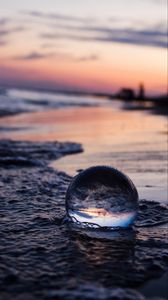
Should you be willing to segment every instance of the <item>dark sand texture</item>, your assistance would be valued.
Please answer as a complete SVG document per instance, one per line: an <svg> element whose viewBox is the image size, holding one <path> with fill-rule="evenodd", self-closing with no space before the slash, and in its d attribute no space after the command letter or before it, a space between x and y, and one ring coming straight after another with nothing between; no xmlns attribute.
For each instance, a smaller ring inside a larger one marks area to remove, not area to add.
<svg viewBox="0 0 168 300"><path fill-rule="evenodd" d="M135 230L118 237L110 239L90 237L84 231L72 230L64 220L65 212L65 194L71 178L64 173L55 170L47 166L48 162L63 155L75 153L82 151L81 145L72 143L59 143L55 142L43 143L6 141L0 141L0 296L0 300L55 299L82 299L86 300L93 299L139 300L148 299L135 290L149 279L160 277L168 268L168 238L167 233L168 209L155 202L148 202L144 200L140 203L140 211ZM157 226L161 219L163 224ZM138 227L144 225L147 227Z"/></svg>

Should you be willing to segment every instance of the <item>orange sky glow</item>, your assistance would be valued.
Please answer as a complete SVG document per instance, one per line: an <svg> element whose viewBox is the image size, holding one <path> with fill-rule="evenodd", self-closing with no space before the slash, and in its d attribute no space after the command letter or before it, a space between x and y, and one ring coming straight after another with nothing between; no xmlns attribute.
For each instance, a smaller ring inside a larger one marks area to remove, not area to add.
<svg viewBox="0 0 168 300"><path fill-rule="evenodd" d="M83 16L80 7L74 8L73 15L71 11L66 12L63 5L58 6L58 1L52 6L50 2L39 10L37 4L38 1L30 1L29 5L23 8L18 0L14 0L15 4L15 8L11 9L7 0L0 15L0 85L6 85L26 87L40 87L59 90L73 90L84 91L105 92L109 93L118 91L121 87L131 87L137 89L140 82L144 83L146 89L149 94L162 94L166 93L167 87L167 70L166 66L167 58L167 51L165 45L165 28L166 22L164 10L166 3L165 1L159 1L160 5L156 4L155 1L147 0L146 2L151 9L150 14L150 24L142 8L138 10L139 0L134 1L134 7L130 13L127 5L124 14L121 10L116 17L113 11L108 14L108 7L112 9L111 3L107 0L108 6L102 6L102 14L94 11L95 1L91 0L92 7L90 17L85 6ZM113 1L113 6L116 6L116 13L119 8ZM120 0L118 6L124 2ZM25 13L25 21L22 20ZM23 15L19 14L23 10ZM74 0L70 0L74 4ZM135 16L133 12L137 13Z"/></svg>

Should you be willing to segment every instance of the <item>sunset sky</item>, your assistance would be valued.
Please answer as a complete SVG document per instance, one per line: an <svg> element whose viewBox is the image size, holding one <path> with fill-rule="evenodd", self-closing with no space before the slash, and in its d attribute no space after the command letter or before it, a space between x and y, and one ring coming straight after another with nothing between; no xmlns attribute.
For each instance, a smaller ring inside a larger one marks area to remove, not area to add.
<svg viewBox="0 0 168 300"><path fill-rule="evenodd" d="M128 87L137 88L140 82L144 83L148 94L161 94L166 93L167 85L167 69L166 65L167 53L166 47L167 43L167 0L69 0L31 0L27 1L21 0L0 0L0 85L6 85L28 87L39 87L57 89L93 91L102 92L115 92L121 87Z"/></svg>

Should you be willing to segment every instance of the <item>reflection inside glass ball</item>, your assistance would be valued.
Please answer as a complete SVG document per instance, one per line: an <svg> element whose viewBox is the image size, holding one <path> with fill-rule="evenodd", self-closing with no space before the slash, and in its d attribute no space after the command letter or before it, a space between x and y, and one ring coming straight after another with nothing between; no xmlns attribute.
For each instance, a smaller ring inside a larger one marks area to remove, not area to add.
<svg viewBox="0 0 168 300"><path fill-rule="evenodd" d="M114 168L102 166L98 166L96 167L92 167L81 172L76 176L73 179L67 191L66 198L66 207L68 218L80 227L89 227L95 228L99 227L112 229L119 228L127 228L131 226L136 219L138 208L138 194L134 185L130 179L122 173Z"/></svg>

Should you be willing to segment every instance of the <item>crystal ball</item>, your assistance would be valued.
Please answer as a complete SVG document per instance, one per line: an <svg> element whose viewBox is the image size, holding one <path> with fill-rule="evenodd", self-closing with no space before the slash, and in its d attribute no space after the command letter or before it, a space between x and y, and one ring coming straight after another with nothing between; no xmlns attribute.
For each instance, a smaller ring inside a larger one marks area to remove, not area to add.
<svg viewBox="0 0 168 300"><path fill-rule="evenodd" d="M95 166L82 171L72 179L66 194L66 208L68 219L80 227L97 228L107 228L111 229L122 228L128 228L133 224L137 216L138 208L138 193L132 181L124 174L120 171L114 168L105 166Z"/></svg>

